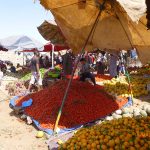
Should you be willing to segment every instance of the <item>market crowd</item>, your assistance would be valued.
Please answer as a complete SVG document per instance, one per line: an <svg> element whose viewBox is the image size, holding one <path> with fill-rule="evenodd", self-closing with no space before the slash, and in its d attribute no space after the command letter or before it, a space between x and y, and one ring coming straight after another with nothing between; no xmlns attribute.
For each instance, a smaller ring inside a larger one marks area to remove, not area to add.
<svg viewBox="0 0 150 150"><path fill-rule="evenodd" d="M57 52L57 54L54 54L54 66L60 66L61 68L61 73L58 79L67 77L71 75L76 63L79 62L75 70L74 75L75 76L79 77L79 80L85 82L83 81L89 80L94 85L96 85L95 78L95 74L102 75L107 74L111 76L116 78L122 75L125 75L126 71L126 66L127 68L131 62L135 67L138 56L137 58L136 48L128 52L126 51L121 51L117 54L110 54L104 51L98 50L98 49L90 53L86 52L84 52L81 56L79 55L75 56L72 51L71 49L67 50L63 56L60 52ZM41 89L42 85L42 77L40 72L40 68L46 68L50 70L55 69L50 67L52 67L52 54L50 55L42 55L38 52L34 52L34 56L30 59L26 59L26 66L22 66L18 63L15 67L12 62L6 61L0 61L0 80L1 80L5 72L8 71L13 73L16 74L21 70L21 71L26 68L30 69L32 74L28 89L30 91L32 85L36 83Z"/></svg>
<svg viewBox="0 0 150 150"><path fill-rule="evenodd" d="M95 74L99 74L101 75L108 74L112 77L113 77L117 78L118 76L125 75L126 71L126 68L128 64L128 58L130 57L132 61L132 62L136 63L137 57L136 50L134 49L128 53L126 51L122 51L117 54L110 54L106 52L98 50L92 53L85 52L84 54L75 56L72 52L71 48L69 51L68 49L64 55L60 53L54 55L54 65L57 66L61 66L62 70L60 75L59 78L63 78L66 77L71 76L72 73L77 62L79 62L75 70L75 71L74 75L79 77L79 80L85 82L83 81L89 80L94 84L92 85L96 85L95 78ZM40 86L42 86L42 78L40 72L40 67L50 68L51 66L52 65L52 61L51 56L40 56L40 53L36 52L35 52L33 57L31 60L30 64L32 75L30 82L29 88L29 92L31 87L35 82ZM51 68L51 69L55 69L53 68Z"/></svg>

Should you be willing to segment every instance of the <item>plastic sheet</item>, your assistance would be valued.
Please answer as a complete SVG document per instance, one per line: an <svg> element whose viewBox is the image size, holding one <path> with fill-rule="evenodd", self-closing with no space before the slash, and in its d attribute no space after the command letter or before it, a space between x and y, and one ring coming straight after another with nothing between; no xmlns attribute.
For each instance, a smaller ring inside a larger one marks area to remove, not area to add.
<svg viewBox="0 0 150 150"><path fill-rule="evenodd" d="M21 106L16 106L16 101L19 97L20 96L17 96L13 97L10 101L10 105L9 103L10 108L14 109L14 110L19 108L22 109L27 108L25 107L30 107L32 104L33 100L31 99L28 100L23 102ZM105 118L107 116L103 116L105 117L99 118L96 120L94 120L90 122L83 125L79 125L75 127L71 128L69 128L59 129L57 132L58 134L67 133L78 129L84 126L88 126L94 123L98 120ZM53 130L44 128L41 127L39 122L33 118L31 117L32 120L35 125L38 129L43 131L50 135L53 135ZM127 103L122 107L126 107L132 105L131 101L132 102L131 98L129 98L128 103ZM27 113L26 115L28 115Z"/></svg>

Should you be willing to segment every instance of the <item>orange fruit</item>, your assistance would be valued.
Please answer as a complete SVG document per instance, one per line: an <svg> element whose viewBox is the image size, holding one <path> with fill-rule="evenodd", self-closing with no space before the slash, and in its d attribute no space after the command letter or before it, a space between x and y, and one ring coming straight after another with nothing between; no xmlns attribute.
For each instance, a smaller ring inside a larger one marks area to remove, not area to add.
<svg viewBox="0 0 150 150"><path fill-rule="evenodd" d="M91 146L92 148L96 148L96 143L92 143Z"/></svg>
<svg viewBox="0 0 150 150"><path fill-rule="evenodd" d="M117 144L115 147L115 150L119 150L120 148Z"/></svg>
<svg viewBox="0 0 150 150"><path fill-rule="evenodd" d="M118 144L120 143L120 139L118 137L115 139L115 143Z"/></svg>
<svg viewBox="0 0 150 150"><path fill-rule="evenodd" d="M128 149L130 150L136 150L136 148L134 148L133 146Z"/></svg>
<svg viewBox="0 0 150 150"><path fill-rule="evenodd" d="M123 143L126 148L129 147L129 143L127 142L125 142Z"/></svg>
<svg viewBox="0 0 150 150"><path fill-rule="evenodd" d="M66 143L65 145L64 143L62 146L63 149L66 149L67 147Z"/></svg>
<svg viewBox="0 0 150 150"><path fill-rule="evenodd" d="M87 148L89 150L91 150L91 145L89 144L88 143Z"/></svg>
<svg viewBox="0 0 150 150"><path fill-rule="evenodd" d="M105 143L107 143L109 141L106 137L103 141Z"/></svg>
<svg viewBox="0 0 150 150"><path fill-rule="evenodd" d="M141 140L139 141L141 146L143 146L145 144L144 140Z"/></svg>
<svg viewBox="0 0 150 150"><path fill-rule="evenodd" d="M140 149L141 146L139 144L135 144L135 147L138 149Z"/></svg>
<svg viewBox="0 0 150 150"><path fill-rule="evenodd" d="M107 150L107 146L105 145L103 145L101 146L102 150Z"/></svg>
<svg viewBox="0 0 150 150"><path fill-rule="evenodd" d="M104 135L100 135L100 139L104 139Z"/></svg>
<svg viewBox="0 0 150 150"><path fill-rule="evenodd" d="M74 143L70 143L70 146L73 147L74 147Z"/></svg>
<svg viewBox="0 0 150 150"><path fill-rule="evenodd" d="M149 146L148 143L145 143L144 145L144 149L145 147L146 149L150 147Z"/></svg>
<svg viewBox="0 0 150 150"><path fill-rule="evenodd" d="M75 150L74 147L70 147L70 150Z"/></svg>
<svg viewBox="0 0 150 150"><path fill-rule="evenodd" d="M115 135L114 132L112 132L109 134L113 137Z"/></svg>
<svg viewBox="0 0 150 150"><path fill-rule="evenodd" d="M91 144L94 142L90 139L89 141L88 139L88 143Z"/></svg>
<svg viewBox="0 0 150 150"><path fill-rule="evenodd" d="M115 141L114 140L110 140L108 143L109 147L111 147L111 148L115 146Z"/></svg>
<svg viewBox="0 0 150 150"><path fill-rule="evenodd" d="M99 150L100 149L100 145L98 145L95 147Z"/></svg>
<svg viewBox="0 0 150 150"><path fill-rule="evenodd" d="M129 141L129 145L132 146L134 145L133 141Z"/></svg>
<svg viewBox="0 0 150 150"><path fill-rule="evenodd" d="M97 146L99 143L99 141L97 140L95 142Z"/></svg>
<svg viewBox="0 0 150 150"><path fill-rule="evenodd" d="M87 145L86 141L85 143L84 141L82 144L82 147L86 147Z"/></svg>
<svg viewBox="0 0 150 150"><path fill-rule="evenodd" d="M110 136L106 136L106 137L109 141L111 138Z"/></svg>

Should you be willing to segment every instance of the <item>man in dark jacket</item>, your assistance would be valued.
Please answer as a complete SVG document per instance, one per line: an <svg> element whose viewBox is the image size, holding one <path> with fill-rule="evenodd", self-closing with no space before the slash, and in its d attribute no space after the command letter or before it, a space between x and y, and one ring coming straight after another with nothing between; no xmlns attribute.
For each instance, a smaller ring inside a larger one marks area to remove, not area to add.
<svg viewBox="0 0 150 150"><path fill-rule="evenodd" d="M90 67L88 63L87 63L85 58L81 58L80 63L81 61L82 67L81 65L80 76L80 81L83 81L84 82L86 78L90 78L94 85L96 85L95 77L94 76L90 71Z"/></svg>

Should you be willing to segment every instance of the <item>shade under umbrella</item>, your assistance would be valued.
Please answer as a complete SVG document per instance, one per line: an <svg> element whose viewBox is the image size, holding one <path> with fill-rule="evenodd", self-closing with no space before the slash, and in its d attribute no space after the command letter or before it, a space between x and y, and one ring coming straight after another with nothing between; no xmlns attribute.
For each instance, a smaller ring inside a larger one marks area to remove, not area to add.
<svg viewBox="0 0 150 150"><path fill-rule="evenodd" d="M54 20L50 20L48 21L44 21L38 28L39 33L43 36L43 38L49 41L51 41L51 43L55 44L66 45L66 40L63 35L60 29L57 25L55 21Z"/></svg>
<svg viewBox="0 0 150 150"><path fill-rule="evenodd" d="M0 44L5 48L9 50L18 50L22 51L22 50L26 49L30 50L29 49L37 48L35 49L42 50L43 48L43 44L36 40L27 36L13 36L3 39L0 40Z"/></svg>
<svg viewBox="0 0 150 150"><path fill-rule="evenodd" d="M128 50L134 47L136 47L142 62L145 63L149 61L150 55L150 30L146 30L149 28L149 16L150 10L149 12L150 6L148 0L147 0L145 5L145 0L137 1L130 0L126 0L126 4L128 1L132 2L133 6L127 6L123 8L125 1L123 0L91 0L56 0L58 1L52 0L40 0L41 4L47 9L51 11L54 16L56 21L67 41L69 45L74 51L78 53L82 49L85 42L94 24L96 25L84 50L90 51L95 48L104 49L106 48L108 52L116 52L122 49ZM140 17L143 16L140 20L136 25L131 19L132 16L135 20L133 21L139 21L136 18ZM142 9L143 7L146 8L147 3L147 13L144 17L143 14L146 9ZM129 15L125 12L132 9L129 8L131 8L134 10ZM106 1L106 2L102 11L102 4ZM135 8L133 7L135 2L138 2ZM98 22L95 22L97 17L98 15ZM135 18L133 16L139 14ZM141 11L141 13L137 12ZM119 1L120 3L116 2Z"/></svg>

